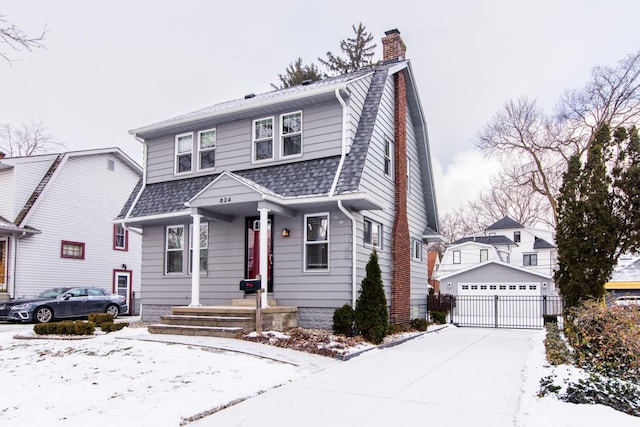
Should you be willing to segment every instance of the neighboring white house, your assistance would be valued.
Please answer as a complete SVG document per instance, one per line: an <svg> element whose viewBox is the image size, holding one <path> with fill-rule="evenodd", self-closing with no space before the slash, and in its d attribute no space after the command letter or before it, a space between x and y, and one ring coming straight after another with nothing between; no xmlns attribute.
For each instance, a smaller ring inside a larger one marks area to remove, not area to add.
<svg viewBox="0 0 640 427"><path fill-rule="evenodd" d="M96 286L127 296L131 313L135 307L140 290L141 252L141 236L113 223L121 208L140 181L143 169L118 148L109 148L54 154L8 158L0 154L0 293L13 298L32 296L48 288L66 286Z"/></svg>
<svg viewBox="0 0 640 427"><path fill-rule="evenodd" d="M434 277L440 281L440 292L457 295L478 295L482 294L501 295L555 295L555 288L553 282L553 274L557 261L557 249L553 243L553 233L548 230L525 227L510 218L505 217L476 235L462 238L447 246Z"/></svg>

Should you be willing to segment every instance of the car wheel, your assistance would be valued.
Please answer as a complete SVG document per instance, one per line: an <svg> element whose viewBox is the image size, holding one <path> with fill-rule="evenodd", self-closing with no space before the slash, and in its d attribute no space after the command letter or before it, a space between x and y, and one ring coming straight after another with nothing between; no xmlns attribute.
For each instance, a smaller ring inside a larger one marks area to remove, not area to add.
<svg viewBox="0 0 640 427"><path fill-rule="evenodd" d="M38 323L46 323L52 320L53 318L53 312L50 308L46 307L40 307L35 311L34 316L34 320Z"/></svg>
<svg viewBox="0 0 640 427"><path fill-rule="evenodd" d="M119 313L119 309L117 305L114 305L112 304L107 307L106 312L107 314L111 314L112 315L114 319L118 317Z"/></svg>

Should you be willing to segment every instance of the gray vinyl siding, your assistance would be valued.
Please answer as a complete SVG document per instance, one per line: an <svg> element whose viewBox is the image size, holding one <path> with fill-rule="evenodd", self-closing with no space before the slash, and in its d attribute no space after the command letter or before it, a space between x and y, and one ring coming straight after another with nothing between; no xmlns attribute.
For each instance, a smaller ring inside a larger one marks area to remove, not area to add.
<svg viewBox="0 0 640 427"><path fill-rule="evenodd" d="M188 177L218 173L225 171L236 171L288 162L316 159L340 154L342 139L342 108L337 100L306 106L301 110L298 108L284 109L272 115L260 115L253 118L221 123L212 123L193 129L194 150L192 156L192 172L174 175L175 145L175 135L169 135L151 139L147 143L147 180L149 184ZM302 156L281 158L280 125L280 115L302 110ZM252 120L272 116L274 120L274 160L252 163ZM198 131L216 128L216 169L197 171L197 145Z"/></svg>

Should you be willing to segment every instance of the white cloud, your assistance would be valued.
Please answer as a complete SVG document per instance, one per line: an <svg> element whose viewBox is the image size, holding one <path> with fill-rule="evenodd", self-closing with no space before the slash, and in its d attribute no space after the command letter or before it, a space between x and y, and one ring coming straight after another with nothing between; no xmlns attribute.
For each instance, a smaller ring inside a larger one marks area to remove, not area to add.
<svg viewBox="0 0 640 427"><path fill-rule="evenodd" d="M440 216L448 211L462 207L467 202L476 198L484 188L488 188L491 177L497 173L500 164L495 160L486 158L478 150L468 150L456 153L453 157L451 163L444 168L437 159L433 159L434 171L434 179L436 186L436 194Z"/></svg>

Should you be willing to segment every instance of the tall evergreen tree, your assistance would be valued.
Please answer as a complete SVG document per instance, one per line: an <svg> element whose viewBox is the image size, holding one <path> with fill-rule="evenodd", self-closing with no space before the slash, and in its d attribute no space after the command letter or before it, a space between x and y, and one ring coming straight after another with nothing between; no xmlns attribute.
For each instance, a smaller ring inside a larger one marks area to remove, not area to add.
<svg viewBox="0 0 640 427"><path fill-rule="evenodd" d="M389 318L387 304L377 254L374 249L366 266L366 275L362 282L360 294L356 302L355 315L356 328L365 339L377 344L381 343L388 333L389 323Z"/></svg>
<svg viewBox="0 0 640 427"><path fill-rule="evenodd" d="M604 285L609 278L621 253L638 247L638 209L640 205L640 144L634 127L629 134L623 129L616 130L613 142L609 126L603 125L598 129L588 150L584 166L577 153L570 159L558 200L558 221L556 229L556 241L558 249L558 269L555 274L555 280L569 307L576 306L581 300L600 298L605 294Z"/></svg>
<svg viewBox="0 0 640 427"><path fill-rule="evenodd" d="M280 80L280 85L270 84L276 89L281 89L295 86L302 83L307 80L314 81L320 80L324 77L316 65L312 63L309 65L302 65L302 59L298 58L297 60L290 64L285 71L285 74L279 74L278 77Z"/></svg>
<svg viewBox="0 0 640 427"><path fill-rule="evenodd" d="M334 54L330 51L326 53L327 59L317 58L333 75L340 75L356 71L374 65L373 59L377 45L373 42L374 38L372 34L368 32L363 24L359 23L358 28L354 24L352 27L356 37L344 39L340 43L340 48L346 57L341 57Z"/></svg>

